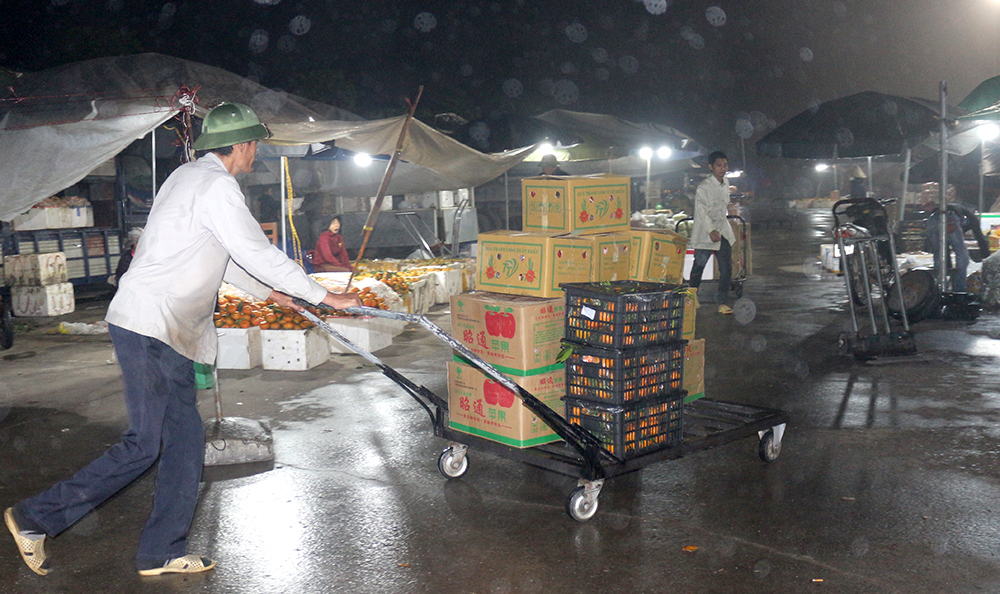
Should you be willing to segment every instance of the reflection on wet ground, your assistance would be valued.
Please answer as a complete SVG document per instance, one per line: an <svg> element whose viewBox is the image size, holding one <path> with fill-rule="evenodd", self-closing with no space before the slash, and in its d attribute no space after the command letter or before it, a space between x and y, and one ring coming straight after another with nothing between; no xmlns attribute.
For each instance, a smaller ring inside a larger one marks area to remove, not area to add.
<svg viewBox="0 0 1000 594"><path fill-rule="evenodd" d="M272 470L239 477L207 476L189 547L219 559L216 571L193 578L141 580L131 572L131 556L148 508L152 473L48 545L54 572L42 579L24 569L9 541L0 540L0 583L10 592L84 591L440 593L569 592L800 592L820 586L847 593L955 593L1000 590L996 510L1000 510L1000 342L983 329L996 315L975 324L930 319L914 326L920 354L903 360L864 365L838 354L837 336L850 326L843 283L817 267L818 244L827 240L824 212L801 216L796 227L754 232L754 269L743 294L755 304L752 317L717 316L710 305L699 311L697 336L707 338L706 392L714 398L785 409L791 417L780 459L770 465L758 461L756 440L744 440L607 481L596 517L584 525L570 520L562 509L575 480L471 450L469 472L459 480L445 481L434 466L444 443L433 436L425 412L388 379L358 357L342 356L306 373L227 371L221 374L227 414L269 420L274 430L276 460ZM6 506L83 464L115 440L123 425L113 366L102 366L107 345L84 343L67 352L50 340L23 345L39 354L0 362L0 411L0 505ZM405 375L444 396L448 349L425 331L410 329L380 356ZM74 374L77 394L59 396L43 385L64 386L49 366ZM449 323L445 305L432 314L441 325ZM213 410L206 394L203 413Z"/></svg>

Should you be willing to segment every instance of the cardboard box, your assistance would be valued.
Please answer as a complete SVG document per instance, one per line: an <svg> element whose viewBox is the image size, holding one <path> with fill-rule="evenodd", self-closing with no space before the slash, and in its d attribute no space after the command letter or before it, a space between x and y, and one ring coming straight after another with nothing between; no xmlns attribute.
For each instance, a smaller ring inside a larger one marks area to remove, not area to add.
<svg viewBox="0 0 1000 594"><path fill-rule="evenodd" d="M697 308L695 306L694 298L689 294L685 294L684 309L684 314L681 339L690 341L695 339L696 317Z"/></svg>
<svg viewBox="0 0 1000 594"><path fill-rule="evenodd" d="M262 349L261 330L257 327L249 328L217 328L218 342L217 369L251 369L262 365Z"/></svg>
<svg viewBox="0 0 1000 594"><path fill-rule="evenodd" d="M51 252L53 253L31 254L8 256L4 258L4 271L5 283L10 286L43 286L68 282L68 274L66 258L64 252Z"/></svg>
<svg viewBox="0 0 1000 594"><path fill-rule="evenodd" d="M582 236L593 241L596 265L594 270L597 277L590 280L594 281L608 281L629 280L631 272L631 255L632 251L631 232L615 232Z"/></svg>
<svg viewBox="0 0 1000 594"><path fill-rule="evenodd" d="M452 334L473 353L505 374L512 376L525 376L554 371L563 367L556 359L561 348L560 342L564 335L565 313L565 300L561 298L547 299L479 292L453 296L451 300L451 322Z"/></svg>
<svg viewBox="0 0 1000 594"><path fill-rule="evenodd" d="M15 286L11 288L13 315L21 317L59 316L75 311L75 302L73 285L67 282L42 286Z"/></svg>
<svg viewBox="0 0 1000 594"><path fill-rule="evenodd" d="M330 348L326 333L318 328L314 327L306 330L261 330L262 350L262 367L266 370L307 370L328 361L330 353Z"/></svg>
<svg viewBox="0 0 1000 594"><path fill-rule="evenodd" d="M630 177L607 174L599 174L590 176L540 177L523 178L522 183L523 230L530 231L567 232L577 231L587 233L628 230L631 212L630 201Z"/></svg>
<svg viewBox="0 0 1000 594"><path fill-rule="evenodd" d="M521 400L503 386L488 378L476 368L452 361L448 363L449 381L449 424L452 429L472 434L519 448L530 447L560 440L550 427L523 406ZM561 415L563 410L561 399L565 392L565 370L560 370L527 377L517 377L512 379L541 401Z"/></svg>
<svg viewBox="0 0 1000 594"><path fill-rule="evenodd" d="M705 339L689 340L685 348L683 375L683 386L687 393L685 403L704 397Z"/></svg>
<svg viewBox="0 0 1000 594"><path fill-rule="evenodd" d="M594 277L595 264L593 240L581 236L509 231L496 231L479 234L479 268L476 285L480 290L517 295L524 295L547 298L564 296L558 284L570 282L590 282Z"/></svg>
<svg viewBox="0 0 1000 594"><path fill-rule="evenodd" d="M633 230L631 232L632 250L630 279L634 280L667 283L680 285L683 281L684 262L687 249L687 238L679 234L666 230Z"/></svg>

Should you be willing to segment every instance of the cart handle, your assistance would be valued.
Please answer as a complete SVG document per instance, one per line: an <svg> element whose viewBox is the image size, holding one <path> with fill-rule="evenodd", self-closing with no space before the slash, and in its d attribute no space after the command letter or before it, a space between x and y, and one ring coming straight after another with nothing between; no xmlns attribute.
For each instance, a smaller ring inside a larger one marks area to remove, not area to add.
<svg viewBox="0 0 1000 594"><path fill-rule="evenodd" d="M337 310L325 304L316 307L358 315L414 322L424 327L455 350L481 371L517 395L528 409L539 417L558 435L581 454L587 460L593 474L602 476L595 476L590 479L603 478L600 461L602 457L619 464L624 461L606 450L599 439L582 427L570 423L522 387L500 372L424 316L362 306L358 306ZM317 323L318 318L306 310L307 318L323 328L354 351L382 369L389 368L379 358L341 336L324 322ZM304 306L313 305L295 297L295 303Z"/></svg>

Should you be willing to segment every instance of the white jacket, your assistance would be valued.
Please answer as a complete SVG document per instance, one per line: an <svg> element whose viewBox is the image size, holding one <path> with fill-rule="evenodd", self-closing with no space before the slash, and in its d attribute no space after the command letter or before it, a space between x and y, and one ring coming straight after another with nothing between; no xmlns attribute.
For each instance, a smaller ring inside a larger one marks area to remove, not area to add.
<svg viewBox="0 0 1000 594"><path fill-rule="evenodd" d="M714 175L710 175L697 186L694 202L694 219L691 236L687 246L691 249L699 249L716 251L721 247L721 242L713 242L710 237L711 230L718 231L732 246L735 242L735 238L732 228L727 219L727 206L729 202L729 185L724 177L722 184Z"/></svg>
<svg viewBox="0 0 1000 594"><path fill-rule="evenodd" d="M196 161L182 166L172 173L157 194L144 231L129 269L120 280L118 292L110 304L106 320L110 323L142 335L161 340L183 356L198 362L210 364L216 360L217 343L213 314L221 281L225 280L260 299L266 299L273 288L318 304L328 292L269 241L247 207L238 183L215 154L210 153Z"/></svg>

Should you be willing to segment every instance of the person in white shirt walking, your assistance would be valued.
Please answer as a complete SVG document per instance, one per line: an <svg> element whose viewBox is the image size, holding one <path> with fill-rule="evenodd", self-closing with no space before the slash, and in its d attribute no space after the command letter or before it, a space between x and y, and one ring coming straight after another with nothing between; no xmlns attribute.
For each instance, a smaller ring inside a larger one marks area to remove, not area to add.
<svg viewBox="0 0 1000 594"><path fill-rule="evenodd" d="M118 443L72 477L4 511L5 522L27 566L42 576L50 570L44 548L46 537L58 535L131 482L159 460L152 511L142 533L135 561L140 576L207 571L215 566L213 559L186 553L187 537L195 510L204 456L204 430L196 404L193 362L214 364L218 342L213 317L218 290L224 279L256 297L299 309L291 296L341 309L361 304L355 296L330 293L270 242L248 209L234 175L252 171L258 141L268 137L268 131L248 106L224 102L206 115L202 133L193 146L204 156L173 171L156 196L146 227L128 272L123 275L106 317L121 368L129 425Z"/></svg>
<svg viewBox="0 0 1000 594"><path fill-rule="evenodd" d="M716 299L719 314L732 314L733 310L727 303L732 277L732 246L735 242L735 236L727 218L727 209L729 201L729 184L725 177L728 170L728 158L722 151L715 151L708 156L708 166L711 174L696 189L692 232L688 246L694 250L694 260L690 276L689 284L696 294L701 282L704 270L711 256L715 255L719 270L718 290Z"/></svg>

